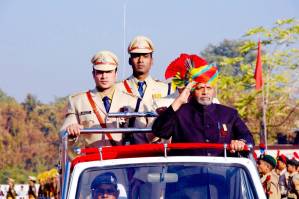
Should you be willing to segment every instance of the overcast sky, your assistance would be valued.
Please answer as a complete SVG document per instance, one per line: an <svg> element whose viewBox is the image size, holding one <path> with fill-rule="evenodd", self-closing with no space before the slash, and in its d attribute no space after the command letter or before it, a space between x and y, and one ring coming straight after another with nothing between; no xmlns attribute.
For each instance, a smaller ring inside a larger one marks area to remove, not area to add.
<svg viewBox="0 0 299 199"><path fill-rule="evenodd" d="M126 0L84 0L0 0L0 87L6 94L15 98L20 102L24 100L26 94L31 93L44 103L48 103L54 101L56 97L63 97L72 93L86 90L94 87L91 72L92 66L90 62L91 57L99 50L112 50L118 57L120 62L118 79L123 79L130 75L131 69L127 62L128 57L126 49L130 40L137 35L144 35L150 37L154 43L156 50L154 54L154 65L152 69L152 75L159 79L163 79L164 71L169 62L183 52L190 53L199 53L209 44L217 44L225 39L239 39L249 28L260 26L272 27L277 19L295 17L299 20L299 0L252 0L248 1L234 0L209 0L205 1L197 0Z"/></svg>

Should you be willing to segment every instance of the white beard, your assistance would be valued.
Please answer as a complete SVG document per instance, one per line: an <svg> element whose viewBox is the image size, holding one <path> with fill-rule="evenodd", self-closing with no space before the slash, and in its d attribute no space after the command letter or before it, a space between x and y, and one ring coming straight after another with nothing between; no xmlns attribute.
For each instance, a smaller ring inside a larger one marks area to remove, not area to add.
<svg viewBox="0 0 299 199"><path fill-rule="evenodd" d="M208 100L203 100L197 99L197 102L202 105L206 106L212 104L212 99Z"/></svg>

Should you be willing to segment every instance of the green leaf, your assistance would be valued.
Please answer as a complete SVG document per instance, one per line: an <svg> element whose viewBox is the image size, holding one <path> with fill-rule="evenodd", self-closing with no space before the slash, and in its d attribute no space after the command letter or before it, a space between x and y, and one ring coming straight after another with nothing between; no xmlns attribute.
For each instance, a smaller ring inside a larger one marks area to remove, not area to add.
<svg viewBox="0 0 299 199"><path fill-rule="evenodd" d="M257 48L257 42L251 41L246 41L245 40L244 45L240 46L239 49L241 53L246 53L252 50Z"/></svg>
<svg viewBox="0 0 299 199"><path fill-rule="evenodd" d="M278 25L290 24L294 22L296 20L294 18L290 18L288 19L278 19L276 22L277 26Z"/></svg>
<svg viewBox="0 0 299 199"><path fill-rule="evenodd" d="M249 36L254 35L259 33L263 33L267 32L267 28L266 30L263 26L258 26L260 27L256 27L248 30L245 34L245 36Z"/></svg>

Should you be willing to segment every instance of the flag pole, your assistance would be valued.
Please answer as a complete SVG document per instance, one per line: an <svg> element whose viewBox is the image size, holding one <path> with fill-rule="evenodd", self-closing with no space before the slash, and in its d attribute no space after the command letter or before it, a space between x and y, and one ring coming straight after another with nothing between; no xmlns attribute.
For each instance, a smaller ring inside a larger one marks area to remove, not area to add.
<svg viewBox="0 0 299 199"><path fill-rule="evenodd" d="M124 73L125 75L126 61L127 63L126 52L127 54L126 47L126 23L127 7L127 1L125 1L123 5L123 60L122 73L120 74L121 76L121 80L125 78Z"/></svg>
<svg viewBox="0 0 299 199"><path fill-rule="evenodd" d="M263 90L265 89L263 87L262 90L262 123L261 128L262 126L261 130L263 134L263 139L265 147L265 150L267 150L267 130L266 115L267 103L265 95L265 92L268 92Z"/></svg>
<svg viewBox="0 0 299 199"><path fill-rule="evenodd" d="M254 76L256 81L256 90L262 90L262 120L260 126L261 127L260 132L260 144L261 144L265 145L265 149L267 149L267 129L266 118L267 100L267 89L264 89L263 75L262 61L261 50L261 42L259 37L258 42L258 46L256 63L255 74ZM267 82L268 80L268 75L267 77Z"/></svg>
<svg viewBox="0 0 299 199"><path fill-rule="evenodd" d="M269 64L265 66L267 67L266 74L266 81L262 84L264 84L265 94L263 102L263 106L264 110L263 117L264 128L265 142L265 146L267 150L267 122L266 118L267 119L266 115L268 106L269 92L270 73L270 68Z"/></svg>

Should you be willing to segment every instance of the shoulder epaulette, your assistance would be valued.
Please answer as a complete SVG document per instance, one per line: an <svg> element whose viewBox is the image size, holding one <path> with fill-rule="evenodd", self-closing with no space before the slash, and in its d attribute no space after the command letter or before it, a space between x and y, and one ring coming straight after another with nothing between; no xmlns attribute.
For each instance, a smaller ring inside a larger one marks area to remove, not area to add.
<svg viewBox="0 0 299 199"><path fill-rule="evenodd" d="M137 99L139 97L133 94L134 93L129 93L125 91L120 91L123 93Z"/></svg>
<svg viewBox="0 0 299 199"><path fill-rule="evenodd" d="M167 83L157 79L153 80L157 82L157 83L166 84L167 84Z"/></svg>
<svg viewBox="0 0 299 199"><path fill-rule="evenodd" d="M87 92L81 92L83 91L79 92L78 92L70 95L71 98L76 97L82 95L83 95Z"/></svg>

